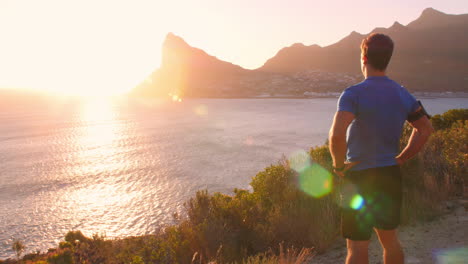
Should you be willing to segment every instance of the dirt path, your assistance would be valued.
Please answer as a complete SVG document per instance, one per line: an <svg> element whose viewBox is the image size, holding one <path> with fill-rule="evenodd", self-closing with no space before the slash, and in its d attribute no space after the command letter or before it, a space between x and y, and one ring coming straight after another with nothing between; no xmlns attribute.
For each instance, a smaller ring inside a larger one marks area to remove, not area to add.
<svg viewBox="0 0 468 264"><path fill-rule="evenodd" d="M399 237L404 248L405 256L405 263L412 264L428 264L432 263L443 264L468 264L468 201L464 200L460 200L456 202L451 202L449 207L452 207L447 214L443 215L432 221L415 225L401 227L399 231ZM340 240L333 249L321 255L316 256L310 264L337 264L344 263L346 255L346 250L344 240ZM374 233L371 239L369 254L371 264L382 264L382 250L378 241Z"/></svg>

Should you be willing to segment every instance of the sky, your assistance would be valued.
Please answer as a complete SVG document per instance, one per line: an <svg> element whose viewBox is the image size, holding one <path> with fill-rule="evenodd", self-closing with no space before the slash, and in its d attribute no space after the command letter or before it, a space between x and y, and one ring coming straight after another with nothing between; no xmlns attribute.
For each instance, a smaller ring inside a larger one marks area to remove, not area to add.
<svg viewBox="0 0 468 264"><path fill-rule="evenodd" d="M366 34L376 27L390 27L396 20L405 25L418 18L424 8L431 7L449 14L468 13L468 3L464 0L413 0L373 1L367 0L345 1L329 0L325 1L303 0L182 0L75 0L0 0L0 88L25 88L47 90L65 93L95 93L99 91L104 94L128 91L143 80L161 64L161 46L167 33L171 32L185 39L191 46L203 49L209 54L249 69L259 68L282 48L298 42L308 45L316 44L324 46L337 42L353 31Z"/></svg>

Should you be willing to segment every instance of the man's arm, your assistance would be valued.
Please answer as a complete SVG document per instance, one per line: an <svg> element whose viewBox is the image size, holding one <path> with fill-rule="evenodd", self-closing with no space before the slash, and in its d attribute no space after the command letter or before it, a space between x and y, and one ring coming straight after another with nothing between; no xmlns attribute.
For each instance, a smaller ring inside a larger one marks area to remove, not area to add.
<svg viewBox="0 0 468 264"><path fill-rule="evenodd" d="M329 146L331 154L333 161L333 167L340 168L344 166L346 152L347 148L346 135L347 129L350 124L354 119L355 117L353 113L345 111L339 111L335 114L333 123L329 133Z"/></svg>
<svg viewBox="0 0 468 264"><path fill-rule="evenodd" d="M423 116L415 121L409 122L413 128L412 133L406 146L400 154L396 158L397 163L400 165L410 159L418 153L426 142L434 130L427 116ZM421 108L414 111L417 112L421 110Z"/></svg>

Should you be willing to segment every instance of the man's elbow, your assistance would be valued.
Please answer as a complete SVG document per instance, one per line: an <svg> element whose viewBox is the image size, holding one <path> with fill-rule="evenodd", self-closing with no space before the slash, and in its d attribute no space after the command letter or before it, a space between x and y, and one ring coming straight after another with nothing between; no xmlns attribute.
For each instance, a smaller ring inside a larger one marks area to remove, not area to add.
<svg viewBox="0 0 468 264"><path fill-rule="evenodd" d="M426 137L428 138L434 131L434 129L430 121L427 117L424 117L418 120L413 123L412 124L417 133L421 136Z"/></svg>
<svg viewBox="0 0 468 264"><path fill-rule="evenodd" d="M342 133L338 133L335 131L330 131L329 136L329 141L331 142L335 142L345 140L346 136L346 135Z"/></svg>

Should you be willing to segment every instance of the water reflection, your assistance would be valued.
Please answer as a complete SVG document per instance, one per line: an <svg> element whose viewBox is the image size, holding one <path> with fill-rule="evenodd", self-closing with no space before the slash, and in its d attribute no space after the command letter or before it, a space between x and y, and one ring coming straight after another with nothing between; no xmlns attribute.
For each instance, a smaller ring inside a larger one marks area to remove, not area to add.
<svg viewBox="0 0 468 264"><path fill-rule="evenodd" d="M78 136L75 141L76 155L75 163L77 164L75 174L92 174L115 169L121 165L114 158L119 151L118 140L123 135L122 127L116 119L116 111L111 101L105 98L98 98L85 102L80 112L80 123L82 124L77 133Z"/></svg>
<svg viewBox="0 0 468 264"><path fill-rule="evenodd" d="M129 192L125 188L121 188L124 177L123 172L128 168L130 160L125 157L127 147L122 143L128 135L129 124L121 121L114 102L105 98L95 98L84 103L79 114L80 124L75 141L76 154L72 174L78 179L78 183L67 195L68 200L67 204L72 208L74 217L83 221L77 226L85 231L97 232L115 230L112 226L119 217L113 213L117 211L123 211L128 205L136 194ZM100 217L100 221L94 221Z"/></svg>
<svg viewBox="0 0 468 264"><path fill-rule="evenodd" d="M118 129L115 122L116 117L116 113L110 100L105 98L94 98L84 103L80 113L80 120L83 125L83 135L81 139L83 144L106 145L111 144L116 137L117 132Z"/></svg>

